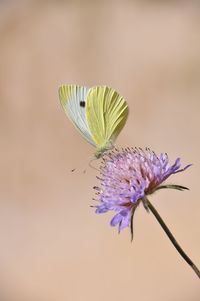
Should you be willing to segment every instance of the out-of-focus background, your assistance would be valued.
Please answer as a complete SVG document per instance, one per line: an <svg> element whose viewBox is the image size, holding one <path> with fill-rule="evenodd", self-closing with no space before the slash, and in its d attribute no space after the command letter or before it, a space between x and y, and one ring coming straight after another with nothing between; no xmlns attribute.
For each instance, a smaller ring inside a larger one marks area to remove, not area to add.
<svg viewBox="0 0 200 301"><path fill-rule="evenodd" d="M92 187L97 184L96 171L87 166L95 151L80 135L66 117L59 103L57 90L61 83L73 83L89 86L105 84L115 88L127 99L130 107L129 119L117 142L120 146L147 146L158 152L167 152L172 162L180 155L184 164L194 163L190 169L171 178L170 182L189 186L190 192L161 191L152 197L152 201L188 255L200 266L200 197L199 193L200 153L200 8L199 1L21 1L0 1L0 154L0 301L66 301L111 300L196 301L200 299L199 280L191 269L180 257L151 214L147 214L142 206L136 212L134 222L135 233L134 242L130 244L130 234L128 228L118 235L117 230L109 226L110 214L98 216L90 206L94 195Z"/></svg>

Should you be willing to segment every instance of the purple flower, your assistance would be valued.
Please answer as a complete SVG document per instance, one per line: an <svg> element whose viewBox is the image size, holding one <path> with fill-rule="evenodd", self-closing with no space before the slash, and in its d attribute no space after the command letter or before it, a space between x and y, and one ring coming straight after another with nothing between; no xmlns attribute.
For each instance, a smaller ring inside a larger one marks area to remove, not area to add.
<svg viewBox="0 0 200 301"><path fill-rule="evenodd" d="M149 149L128 148L120 150L116 149L104 155L100 168L101 177L97 177L100 181L100 187L95 186L94 189L96 190L98 205L94 206L97 214L104 213L111 210L116 213L110 222L111 226L118 226L119 231L126 227L131 226L131 233L133 234L132 228L133 224L133 216L136 208L142 200L143 202L146 196L151 194L157 190L163 188L173 188L181 190L187 189L186 187L175 185L160 185L171 175L183 171L188 168L191 164L181 169L180 158L176 159L175 163L170 166L167 154L163 154L157 155Z"/></svg>

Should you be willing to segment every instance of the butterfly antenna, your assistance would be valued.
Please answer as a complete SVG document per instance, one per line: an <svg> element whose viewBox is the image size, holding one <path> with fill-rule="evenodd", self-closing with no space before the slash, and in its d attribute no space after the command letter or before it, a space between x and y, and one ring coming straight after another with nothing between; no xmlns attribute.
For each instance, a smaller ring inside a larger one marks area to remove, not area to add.
<svg viewBox="0 0 200 301"><path fill-rule="evenodd" d="M90 160L88 165L93 169L99 171L97 172L101 171L93 165L92 166L92 162L97 160L98 159L94 158Z"/></svg>

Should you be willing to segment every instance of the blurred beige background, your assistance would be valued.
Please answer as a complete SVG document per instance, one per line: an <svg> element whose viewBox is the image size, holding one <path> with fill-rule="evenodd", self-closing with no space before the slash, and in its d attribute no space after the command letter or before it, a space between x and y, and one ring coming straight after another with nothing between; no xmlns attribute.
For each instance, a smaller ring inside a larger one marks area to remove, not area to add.
<svg viewBox="0 0 200 301"><path fill-rule="evenodd" d="M190 268L177 253L152 215L146 213L142 207L137 210L134 221L135 229L134 241L131 245L128 228L118 235L117 230L109 226L111 215L95 215L91 206L94 193L92 187L97 184L96 171L89 168L88 163L95 150L86 143L66 117L59 103L57 90L61 83L75 83L89 86L103 84L113 87L127 99L131 112L126 126L117 141L120 146L147 146L158 152L168 152L172 162L180 155L184 165L192 162L194 166L185 172L172 177L169 181L191 187L189 192L161 191L152 197L152 201L188 255L200 268L200 197L199 193L200 153L199 133L200 129L200 1L62 1L0 1L0 130L1 135L0 182L0 301L72 301L104 300L119 301L123 300L158 301L200 301L199 280ZM74 167L76 172L70 173Z"/></svg>

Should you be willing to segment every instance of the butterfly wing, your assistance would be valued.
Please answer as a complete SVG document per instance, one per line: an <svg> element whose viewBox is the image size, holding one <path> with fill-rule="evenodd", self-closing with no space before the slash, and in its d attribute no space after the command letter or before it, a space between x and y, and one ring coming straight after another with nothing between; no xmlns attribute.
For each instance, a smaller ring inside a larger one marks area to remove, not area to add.
<svg viewBox="0 0 200 301"><path fill-rule="evenodd" d="M87 96L86 109L86 115L88 126L90 130L92 138L98 148L104 150L115 141L120 132L123 128L126 122L128 115L128 106L126 102L123 97L118 94L115 90L106 86L98 86L90 89Z"/></svg>
<svg viewBox="0 0 200 301"><path fill-rule="evenodd" d="M89 88L75 85L62 85L59 89L59 98L62 106L65 112L69 118L75 126L89 143L95 146L95 144L93 140L87 123L85 110L87 94L88 94Z"/></svg>

